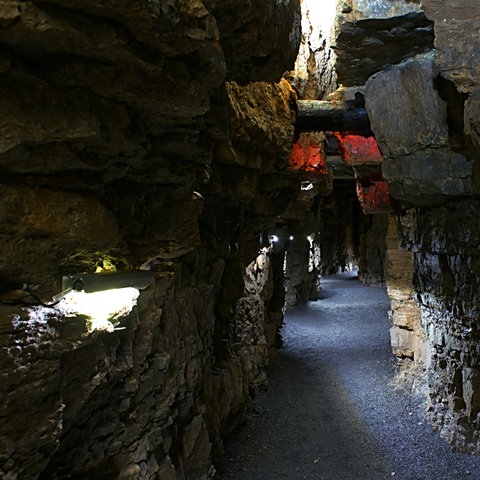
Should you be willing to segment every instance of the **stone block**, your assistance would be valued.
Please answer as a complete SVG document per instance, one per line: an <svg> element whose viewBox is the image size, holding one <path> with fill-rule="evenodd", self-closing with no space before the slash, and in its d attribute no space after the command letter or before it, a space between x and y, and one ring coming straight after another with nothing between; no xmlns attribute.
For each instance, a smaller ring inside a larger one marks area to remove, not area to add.
<svg viewBox="0 0 480 480"><path fill-rule="evenodd" d="M395 210L395 201L391 198L388 185L385 180L369 180L367 181L357 178L356 190L359 201L363 211L366 214L374 214L391 212Z"/></svg>
<svg viewBox="0 0 480 480"><path fill-rule="evenodd" d="M414 359L420 355L421 347L419 339L415 332L394 326L390 329L391 343L394 354L401 358L410 358Z"/></svg>
<svg viewBox="0 0 480 480"><path fill-rule="evenodd" d="M339 149L343 161L348 165L354 167L364 165L377 165L383 163L383 158L376 141L373 136L367 137L359 135L343 134L337 133L337 137L339 144Z"/></svg>
<svg viewBox="0 0 480 480"><path fill-rule="evenodd" d="M448 150L438 150L426 148L422 151L413 152L408 155L385 159L382 168L383 177L388 181L392 196L397 199L417 205L431 205L442 203L451 197L468 195L472 193L472 163L463 156Z"/></svg>
<svg viewBox="0 0 480 480"><path fill-rule="evenodd" d="M434 56L429 54L410 60L372 76L366 83L365 96L365 105L371 122L371 126L384 158L391 158L408 155L420 150L433 147L444 147L448 145L448 130L446 120L446 105L440 98L433 86L433 81L437 74L434 64Z"/></svg>
<svg viewBox="0 0 480 480"><path fill-rule="evenodd" d="M434 36L433 31L433 22L425 17L424 13L418 9L418 3L397 1L393 2L364 0L356 2L346 14L342 15L337 22L337 37L335 42L336 60L336 70L338 78L338 82L346 86L361 85L367 81L370 76L392 65L397 64L407 58L433 49ZM374 15L366 19L365 15Z"/></svg>
<svg viewBox="0 0 480 480"><path fill-rule="evenodd" d="M418 304L412 300L408 302L404 302L398 303L396 302L392 302L392 308L390 313L390 317L393 324L395 326L413 331L420 331L420 310Z"/></svg>

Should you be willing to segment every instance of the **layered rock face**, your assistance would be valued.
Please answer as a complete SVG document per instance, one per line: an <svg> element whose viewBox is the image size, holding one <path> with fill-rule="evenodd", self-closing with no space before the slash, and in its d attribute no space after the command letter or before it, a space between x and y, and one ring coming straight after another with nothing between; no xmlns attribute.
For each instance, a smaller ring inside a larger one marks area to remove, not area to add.
<svg viewBox="0 0 480 480"><path fill-rule="evenodd" d="M387 285L392 301L392 345L397 355L424 362L430 394L429 415L431 421L457 449L479 454L478 397L479 393L477 320L478 312L477 286L479 277L476 269L478 236L477 196L478 192L478 140L477 91L480 85L476 55L480 47L477 33L480 10L470 2L450 2L448 6L441 2L425 0L420 3L427 17L434 22L435 50L400 63L370 77L366 83L365 100L373 130L384 158L382 172L394 197L402 202L405 209L398 219L402 247L413 253L413 269L409 252L398 250L393 226L388 240L387 267ZM413 277L414 297L419 305L412 304L409 286Z"/></svg>
<svg viewBox="0 0 480 480"><path fill-rule="evenodd" d="M417 1L407 2L400 0L388 1L356 0L344 0L339 3L339 14L337 19L335 49L337 53L335 65L339 83L348 86L362 86L371 75L387 68L415 55L431 50L433 43L433 22L426 18Z"/></svg>
<svg viewBox="0 0 480 480"><path fill-rule="evenodd" d="M321 3L315 2L315 0L302 0L302 21L301 28L302 34L300 47L293 74L292 84L301 98L310 99L322 99L335 90L337 85L335 70L335 62L331 36L335 21L337 6L336 0L326 0Z"/></svg>
<svg viewBox="0 0 480 480"><path fill-rule="evenodd" d="M1 105L2 225L0 274L2 287L1 327L1 404L0 477L7 479L202 479L214 475L212 463L222 454L221 436L240 423L251 397L265 382L264 366L282 320L284 298L279 260L260 237L269 233L271 222L295 200L300 182L289 169L289 156L294 134L295 96L287 82L241 85L235 81L279 81L283 72L291 69L298 43L298 1L264 2L261 9L251 8L250 2L148 1L104 3L62 0L49 2L10 1L0 6ZM137 269L148 269L155 281L139 295L137 307L107 331L92 327L89 334L84 316L62 314L50 298L60 292L62 274Z"/></svg>
<svg viewBox="0 0 480 480"><path fill-rule="evenodd" d="M387 292L391 301L390 318L392 323L391 332L391 343L394 354L400 359L410 359L419 364L425 363L425 335L421 327L421 313L419 305L415 298L412 284L414 267L414 254L402 247L399 236L396 218L390 217L388 224L388 228L386 240L386 248L385 271Z"/></svg>
<svg viewBox="0 0 480 480"><path fill-rule="evenodd" d="M450 141L447 119L447 104L441 98L435 87L434 80L439 74L435 66L433 53L406 62L371 77L366 86L367 108L376 137L384 157L383 176L389 183L391 193L397 199L416 205L433 205L444 201L449 198L472 194L472 160L455 151ZM396 112L394 116L389 113Z"/></svg>
<svg viewBox="0 0 480 480"><path fill-rule="evenodd" d="M387 212L389 204L398 214L389 220L377 214L369 219L370 226L364 230L357 219L356 231L362 232L354 255L360 267L360 277L366 281L385 281L392 304L390 315L392 322L391 337L393 350L400 359L409 359L425 368L430 395L429 417L456 449L479 453L478 396L480 392L478 378L476 324L478 313L476 294L478 275L476 271L477 217L479 138L478 94L480 85L478 66L480 9L474 2L456 1L390 1L348 0L339 3L333 44L337 82L343 86L330 98L335 102L363 93L372 132L379 147L379 163L375 166L359 159L351 164L355 172L360 202L364 211L370 213L371 199L384 190L381 198L393 197L393 201L380 202ZM327 241L322 251L326 253L325 264L335 258L334 240L330 227L331 242ZM329 227L343 221L331 216L327 222ZM344 229L343 238L349 238L348 229ZM325 219L329 214L327 210L321 213ZM348 217L350 213L344 208L342 213ZM385 271L381 268L386 254ZM343 151L342 160L349 165ZM322 225L321 233L329 229Z"/></svg>
<svg viewBox="0 0 480 480"><path fill-rule="evenodd" d="M426 356L430 394L429 417L432 422L455 447L476 454L480 453L479 444L479 390L478 299L478 229L477 200L462 200L444 207L412 211L401 220L405 244L414 254L415 264L413 282L421 312L421 325L426 337Z"/></svg>
<svg viewBox="0 0 480 480"><path fill-rule="evenodd" d="M447 4L439 0L421 0L421 6L428 18L435 22L435 46L437 54L437 64L443 77L450 81L454 82L460 92L472 93L478 90L480 71L480 61L478 57L478 29L480 25L479 6L474 2L467 0L455 0Z"/></svg>

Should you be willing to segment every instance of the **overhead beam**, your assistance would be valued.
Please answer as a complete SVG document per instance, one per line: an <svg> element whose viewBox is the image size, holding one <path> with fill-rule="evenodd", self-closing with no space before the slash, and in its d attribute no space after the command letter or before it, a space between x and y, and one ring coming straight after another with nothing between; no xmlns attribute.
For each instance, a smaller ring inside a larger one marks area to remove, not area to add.
<svg viewBox="0 0 480 480"><path fill-rule="evenodd" d="M368 136L372 135L370 123L366 109L357 100L339 101L334 102L315 100L299 100L296 127L298 132L307 131L328 131L349 132Z"/></svg>

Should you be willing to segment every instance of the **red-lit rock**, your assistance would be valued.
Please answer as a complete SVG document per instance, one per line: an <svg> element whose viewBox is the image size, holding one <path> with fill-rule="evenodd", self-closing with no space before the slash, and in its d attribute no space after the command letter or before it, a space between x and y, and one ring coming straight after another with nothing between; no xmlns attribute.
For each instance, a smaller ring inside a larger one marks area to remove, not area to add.
<svg viewBox="0 0 480 480"><path fill-rule="evenodd" d="M395 200L392 199L390 195L387 182L382 179L376 179L368 178L366 179L357 179L356 189L358 198L363 211L366 214L370 214L391 212L396 209Z"/></svg>
<svg viewBox="0 0 480 480"><path fill-rule="evenodd" d="M294 170L299 170L319 175L324 175L327 173L327 169L325 153L325 137L323 133L315 132L306 132L301 134L298 140L293 146L290 157L290 167Z"/></svg>
<svg viewBox="0 0 480 480"><path fill-rule="evenodd" d="M366 137L360 135L342 134L337 131L336 136L338 140L339 150L343 161L348 165L354 166L372 164L379 164L383 162L383 158L374 136Z"/></svg>

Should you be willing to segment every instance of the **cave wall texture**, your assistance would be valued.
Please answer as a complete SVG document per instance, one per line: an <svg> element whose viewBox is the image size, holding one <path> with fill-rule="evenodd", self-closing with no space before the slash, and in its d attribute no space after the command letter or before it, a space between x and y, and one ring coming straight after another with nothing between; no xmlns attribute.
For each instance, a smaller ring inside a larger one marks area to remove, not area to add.
<svg viewBox="0 0 480 480"><path fill-rule="evenodd" d="M337 72L330 71L332 56L327 40L318 38L306 48L297 0L251 2L246 0L25 1L11 0L0 3L0 156L1 176L0 339L0 476L6 480L119 479L198 480L212 478L222 456L222 438L243 422L251 399L266 384L265 369L271 349L277 344L285 306L317 298L319 276L358 260L363 281L386 284L392 301L392 346L397 356L424 363L430 390L429 418L455 447L480 454L479 282L478 161L480 146L480 9L475 0L394 1L388 13L376 7L373 17L369 0L339 1L336 44ZM359 88L365 95L365 105L383 157L381 172L401 209L394 214L362 215L354 192L334 179L331 167L315 173L290 168L290 152L298 136L295 131L297 95L287 77L305 99L330 94L337 84ZM137 306L111 331L87 331L85 320L44 305L61 290L62 274L148 268L155 282L140 293ZM295 78L294 63L302 38L310 60L303 65L307 78ZM286 280L283 275L285 250L287 254Z"/></svg>
<svg viewBox="0 0 480 480"><path fill-rule="evenodd" d="M293 141L296 99L294 91L281 75L293 66L299 42L299 6L297 1L252 3L241 0L215 2L194 0L113 2L56 0L45 2L7 1L0 5L1 120L0 163L2 170L1 239L1 403L0 476L4 479L206 479L215 473L212 464L222 453L221 437L241 422L253 393L265 385L265 364L283 318L283 257L258 251L270 243L258 239L295 198L299 182L287 167ZM84 320L41 306L61 291L61 274L148 267L155 282L140 294L137 306L112 333L96 330L87 335Z"/></svg>
<svg viewBox="0 0 480 480"><path fill-rule="evenodd" d="M392 302L392 345L398 356L412 358L425 363L429 394L428 417L441 433L456 448L476 454L480 453L480 424L478 344L478 246L480 242L478 223L478 107L480 43L478 32L480 25L480 7L476 2L459 0L446 3L438 0L421 0L420 5L428 19L434 22L434 48L374 74L366 81L365 100L372 127L384 158L382 172L393 196L409 207L397 216L398 224L389 228L387 263L387 286ZM415 305L409 293L409 279L413 279ZM392 231L398 228L402 250Z"/></svg>

